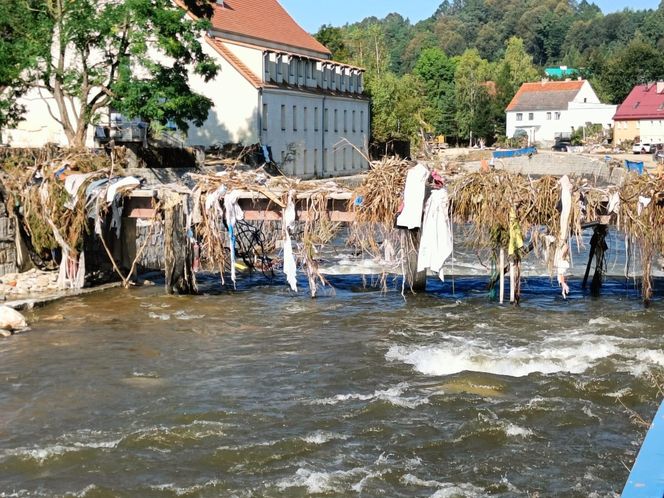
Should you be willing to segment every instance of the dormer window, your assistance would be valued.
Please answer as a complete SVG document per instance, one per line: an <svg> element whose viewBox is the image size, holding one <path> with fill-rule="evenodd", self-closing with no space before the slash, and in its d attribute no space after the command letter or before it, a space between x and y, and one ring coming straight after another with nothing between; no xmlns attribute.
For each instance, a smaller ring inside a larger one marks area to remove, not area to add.
<svg viewBox="0 0 664 498"><path fill-rule="evenodd" d="M637 101L633 106L634 109L637 109L640 105L640 101Z"/></svg>

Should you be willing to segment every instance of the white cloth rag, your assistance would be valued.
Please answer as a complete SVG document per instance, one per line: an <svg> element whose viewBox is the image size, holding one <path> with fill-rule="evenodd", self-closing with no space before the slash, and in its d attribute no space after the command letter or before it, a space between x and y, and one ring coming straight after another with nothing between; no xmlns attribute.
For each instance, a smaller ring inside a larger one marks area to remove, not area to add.
<svg viewBox="0 0 664 498"><path fill-rule="evenodd" d="M112 203L115 198L116 194L121 191L130 190L134 189L140 185L140 182L137 178L129 176L131 177L126 177L110 185L107 190L106 195L106 200L107 204Z"/></svg>
<svg viewBox="0 0 664 498"><path fill-rule="evenodd" d="M225 215L229 233L229 242L231 262L231 279L234 285L236 281L236 273L235 264L236 260L235 255L235 226L237 221L244 219L244 214L238 203L240 191L234 190L224 196Z"/></svg>
<svg viewBox="0 0 664 498"><path fill-rule="evenodd" d="M290 286L293 291L297 292L297 280L296 276L297 270L295 258L293 253L291 237L289 231L294 224L296 217L296 213L293 198L294 193L291 191L288 196L288 202L282 213L282 228L284 236L283 247L283 253L284 257L283 268L284 273Z"/></svg>
<svg viewBox="0 0 664 498"><path fill-rule="evenodd" d="M96 173L87 173L85 174L72 174L68 176L65 180L64 187L70 197L68 201L63 205L68 209L73 210L77 204L78 198L78 192L80 188L86 180Z"/></svg>
<svg viewBox="0 0 664 498"><path fill-rule="evenodd" d="M449 216L449 199L447 190L443 188L432 192L426 204L419 250L417 268L418 272L429 269L437 273L440 279L444 281L443 265L453 252L453 235L451 222Z"/></svg>
<svg viewBox="0 0 664 498"><path fill-rule="evenodd" d="M652 198L651 197L639 196L637 208L637 214L640 216L643 210L649 206L652 200Z"/></svg>
<svg viewBox="0 0 664 498"><path fill-rule="evenodd" d="M572 184L566 175L559 180L561 187L561 197L562 209L560 217L560 232L554 257L554 265L557 270L557 279L562 289L562 295L565 299L569 291L569 287L566 281L566 273L570 266L569 259L569 247L568 243L570 230L569 224L572 202Z"/></svg>
<svg viewBox="0 0 664 498"><path fill-rule="evenodd" d="M397 218L396 226L412 229L421 227L422 219L422 211L426 187L426 182L430 174L429 170L423 164L419 163L408 170L404 192L404 206L402 211Z"/></svg>

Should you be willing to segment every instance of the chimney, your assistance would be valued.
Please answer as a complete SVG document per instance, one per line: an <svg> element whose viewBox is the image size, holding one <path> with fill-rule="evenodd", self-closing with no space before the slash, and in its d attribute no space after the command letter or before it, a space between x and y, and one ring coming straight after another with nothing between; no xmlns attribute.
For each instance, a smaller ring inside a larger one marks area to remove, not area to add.
<svg viewBox="0 0 664 498"><path fill-rule="evenodd" d="M664 81L657 81L656 86L656 90L658 94L660 94L664 93Z"/></svg>

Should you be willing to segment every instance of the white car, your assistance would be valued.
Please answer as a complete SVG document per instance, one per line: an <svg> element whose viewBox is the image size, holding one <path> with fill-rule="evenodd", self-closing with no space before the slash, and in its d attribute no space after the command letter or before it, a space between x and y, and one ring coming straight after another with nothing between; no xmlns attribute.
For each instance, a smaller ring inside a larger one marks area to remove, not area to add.
<svg viewBox="0 0 664 498"><path fill-rule="evenodd" d="M646 153L650 153L654 152L655 149L654 145L646 142L639 142L634 144L632 148L632 152L635 154Z"/></svg>

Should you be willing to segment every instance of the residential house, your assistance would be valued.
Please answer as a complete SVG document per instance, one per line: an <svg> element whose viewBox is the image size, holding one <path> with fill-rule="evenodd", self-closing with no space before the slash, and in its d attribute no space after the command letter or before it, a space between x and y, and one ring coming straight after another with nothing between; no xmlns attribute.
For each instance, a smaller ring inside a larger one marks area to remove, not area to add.
<svg viewBox="0 0 664 498"><path fill-rule="evenodd" d="M506 109L506 133L509 138L521 133L526 133L530 144L538 143L544 146L552 145L557 138L569 137L574 130L587 124L600 124L606 129L611 128L616 106L602 104L588 81L580 79L576 80L556 81L543 80L539 82L523 83Z"/></svg>
<svg viewBox="0 0 664 498"><path fill-rule="evenodd" d="M191 126L181 144L204 148L232 143L264 145L284 173L303 177L343 175L366 169L368 165L361 152L367 149L370 132L370 113L369 100L364 92L363 69L331 60L331 52L298 25L276 0L217 0L212 6L211 28L202 41L204 51L218 63L221 69L216 78L208 82L191 72L190 79L192 90L210 97L214 105L203 127ZM66 137L51 112L55 107L36 90L25 96L26 118L15 130L5 130L3 137L11 146L40 146L48 142L66 145ZM141 141L140 126L124 124L122 134L115 138L130 141ZM102 120L118 129L125 118L109 110ZM87 144L94 145L95 131L90 129ZM179 0L175 0L180 7L185 8Z"/></svg>
<svg viewBox="0 0 664 498"><path fill-rule="evenodd" d="M614 117L614 141L616 145L626 141L641 141L653 144L664 143L664 80L635 86L618 109Z"/></svg>

